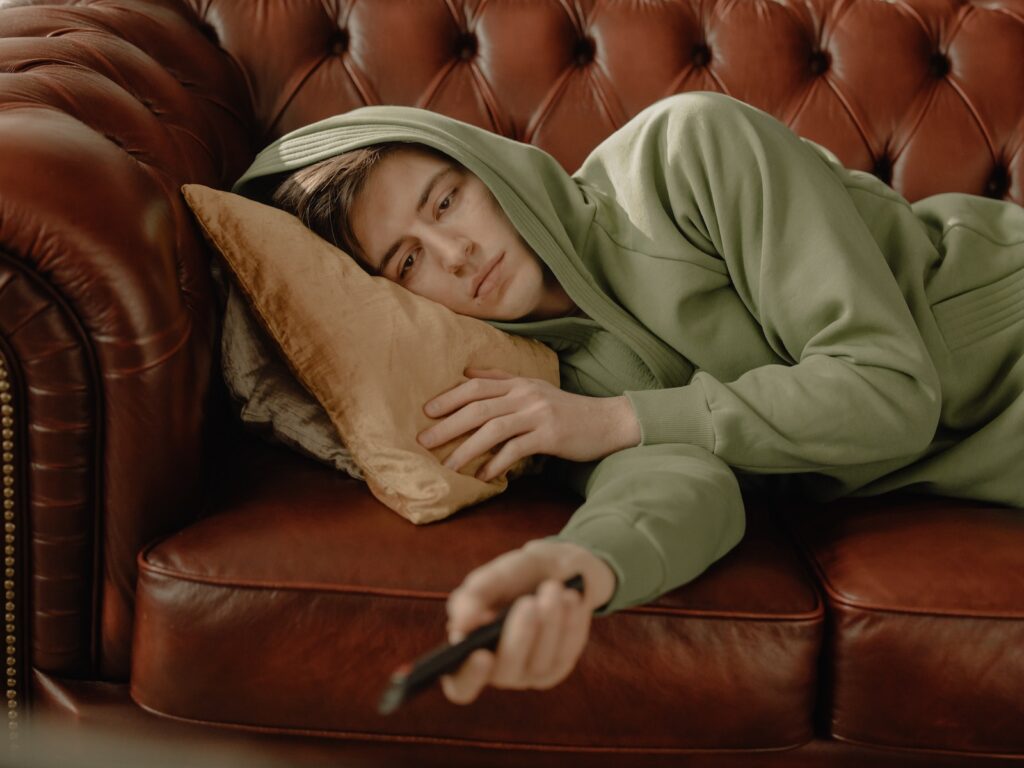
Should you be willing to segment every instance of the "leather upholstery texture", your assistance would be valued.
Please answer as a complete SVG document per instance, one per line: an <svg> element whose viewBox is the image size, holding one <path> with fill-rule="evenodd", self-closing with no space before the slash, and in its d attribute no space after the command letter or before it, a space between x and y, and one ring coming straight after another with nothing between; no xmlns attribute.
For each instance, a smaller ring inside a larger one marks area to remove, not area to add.
<svg viewBox="0 0 1024 768"><path fill-rule="evenodd" d="M846 500L827 506L792 507L787 511L824 591L834 624L823 652L828 664L830 731L834 736L861 743L907 747L923 746L984 754L1024 752L1024 569L1019 545L1024 539L1024 517L1019 510L954 500L877 498Z"/></svg>
<svg viewBox="0 0 1024 768"><path fill-rule="evenodd" d="M205 247L177 188L186 181L225 186L248 164L253 149L244 80L221 51L201 33L188 9L171 2L57 5L5 3L0 14L0 282L4 334L25 382L29 459L24 510L33 534L32 639L35 663L54 673L124 677L127 673L137 550L148 540L183 524L182 509L198 495L204 458L204 429L213 374L216 315Z"/></svg>
<svg viewBox="0 0 1024 768"><path fill-rule="evenodd" d="M367 104L402 104L427 108L542 147L573 170L597 143L653 101L679 91L710 90L727 93L775 115L801 135L828 146L847 167L874 172L911 200L949 189L1024 201L1024 122L1024 62L1021 57L1024 2L1013 0L979 3L956 0L898 0L894 2L844 2L812 0L629 3L600 0L510 2L415 0L294 0L286 4L263 3L255 13L241 0L190 0L221 45L247 74L261 144L317 119Z"/></svg>
<svg viewBox="0 0 1024 768"><path fill-rule="evenodd" d="M291 739L294 746L364 740L393 745L366 763L385 766L410 745L430 748L441 763L470 765L484 748L493 766L527 752L537 760L587 756L595 764L732 764L845 765L1000 765L1024 758L1024 514L951 499L891 496L815 506L752 498L750 536L705 576L654 603L596 622L591 646L566 688L545 693L488 691L476 708L457 708L432 691L392 721L367 712L394 660L430 647L442 635L444 598L469 568L528 538L557 530L577 501L537 479L433 530L413 528L378 503L361 484L248 434L236 436L218 369L220 298L209 275L210 254L178 191L185 182L226 189L264 144L305 123L367 104L419 105L539 146L572 171L594 146L652 101L680 91L719 90L766 110L852 167L874 173L912 201L947 190L1024 202L1024 0L658 0L288 0L4 0L0 5L0 354L9 373L3 439L9 692L27 695L75 720L87 712L154 713Z"/></svg>
<svg viewBox="0 0 1024 768"><path fill-rule="evenodd" d="M553 491L542 475L521 479L504 494L429 526L413 527L373 501L358 482L276 447L255 452L210 516L142 553L131 688L134 701L154 712L197 721L252 726L267 730L360 734L402 733L407 736L487 743L630 749L785 749L812 740L817 656L825 614L820 597L795 549L761 507L750 510L748 532L735 557L713 567L689 590L672 592L652 604L595 622L573 684L533 692L489 690L475 706L462 709L445 701L436 686L391 717L377 715L376 704L394 668L436 646L444 638L445 598L469 570L528 540L557 532L581 499Z"/></svg>

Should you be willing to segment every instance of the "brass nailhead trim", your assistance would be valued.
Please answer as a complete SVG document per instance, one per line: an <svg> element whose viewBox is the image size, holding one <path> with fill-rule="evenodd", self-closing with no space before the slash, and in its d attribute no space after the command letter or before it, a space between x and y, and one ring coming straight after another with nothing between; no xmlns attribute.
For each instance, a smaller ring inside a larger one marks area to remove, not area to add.
<svg viewBox="0 0 1024 768"><path fill-rule="evenodd" d="M17 744L19 714L16 622L15 559L16 524L14 512L14 495L15 491L13 414L14 410L12 389L5 360L0 355L0 424L3 428L0 432L2 438L0 474L3 478L3 499L5 540L4 552L5 628L6 668L9 744Z"/></svg>

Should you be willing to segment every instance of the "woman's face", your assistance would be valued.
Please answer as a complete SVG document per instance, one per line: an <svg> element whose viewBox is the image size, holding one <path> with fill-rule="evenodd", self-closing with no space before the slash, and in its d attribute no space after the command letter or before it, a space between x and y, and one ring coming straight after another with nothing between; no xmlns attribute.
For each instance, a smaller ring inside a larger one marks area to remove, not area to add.
<svg viewBox="0 0 1024 768"><path fill-rule="evenodd" d="M375 273L397 282L414 293L435 301L460 314L487 320L532 320L566 315L577 309L552 274L519 235L485 184L475 175L432 154L403 147L385 156L371 171L350 212L351 229L365 258Z"/></svg>

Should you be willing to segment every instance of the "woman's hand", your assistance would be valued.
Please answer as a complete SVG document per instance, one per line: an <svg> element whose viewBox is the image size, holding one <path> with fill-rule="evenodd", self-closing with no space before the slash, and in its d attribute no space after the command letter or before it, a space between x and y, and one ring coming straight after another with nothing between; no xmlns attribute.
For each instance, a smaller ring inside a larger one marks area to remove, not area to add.
<svg viewBox="0 0 1024 768"><path fill-rule="evenodd" d="M445 460L445 466L457 470L499 444L505 443L496 454L475 476L487 482L504 472L519 460L535 454L547 454L575 461L599 459L621 449L639 444L641 435L635 412L625 396L603 398L582 396L566 392L541 379L518 377L500 370L467 369L465 373L472 378L426 403L423 411L433 419L452 414L419 435L418 440L424 447L433 448L446 443L469 431L477 430Z"/></svg>
<svg viewBox="0 0 1024 768"><path fill-rule="evenodd" d="M580 545L540 539L528 542L519 549L508 552L473 570L450 595L447 604L449 642L457 642L474 629L492 620L512 601L495 653L485 649L474 651L454 674L441 676L443 694L453 703L468 704L475 700L486 685L510 689L549 689L564 680L573 670L588 640L592 612L610 600L615 588L616 576L607 563ZM584 578L584 595L564 586L563 582L579 572Z"/></svg>

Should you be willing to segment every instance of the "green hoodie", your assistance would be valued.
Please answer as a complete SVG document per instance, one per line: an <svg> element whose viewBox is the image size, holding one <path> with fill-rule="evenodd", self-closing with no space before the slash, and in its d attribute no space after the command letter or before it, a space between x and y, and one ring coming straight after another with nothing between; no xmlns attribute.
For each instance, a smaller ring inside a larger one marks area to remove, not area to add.
<svg viewBox="0 0 1024 768"><path fill-rule="evenodd" d="M590 396L627 396L641 426L641 443L590 463L557 462L556 474L586 499L555 539L578 543L607 561L617 576L616 591L599 615L646 602L695 578L741 540L745 521L742 492L794 493L820 500L902 489L1024 506L1024 207L963 193L938 194L912 204L869 173L845 169L831 151L798 136L769 114L722 94L689 91L652 104L597 146L572 176L543 150L428 111L396 106L365 107L297 129L265 148L232 189L260 200L271 177L360 146L387 141L419 142L456 158L488 186L511 221L587 316L524 322L486 321L503 331L539 339L558 353L562 389Z"/></svg>

